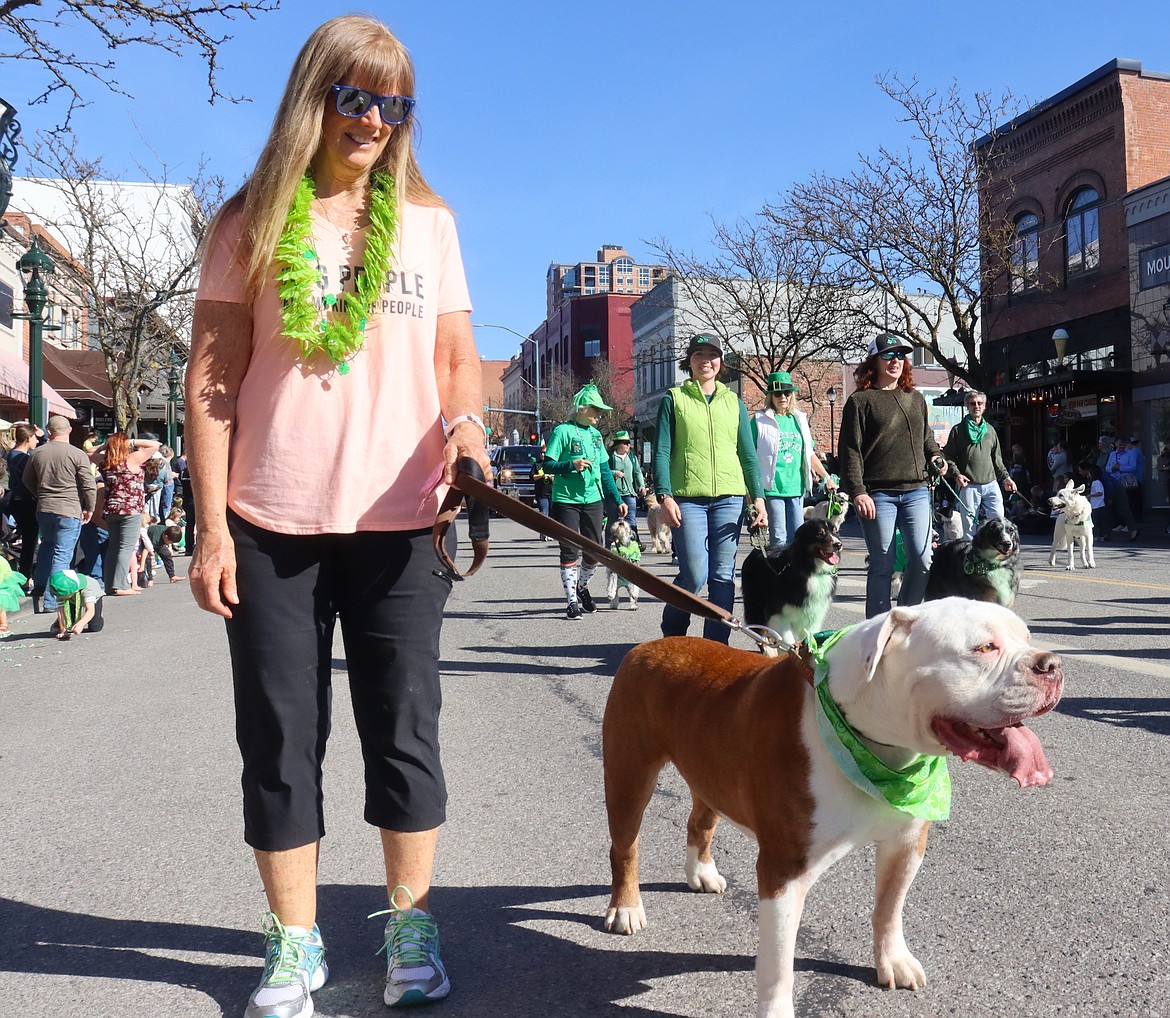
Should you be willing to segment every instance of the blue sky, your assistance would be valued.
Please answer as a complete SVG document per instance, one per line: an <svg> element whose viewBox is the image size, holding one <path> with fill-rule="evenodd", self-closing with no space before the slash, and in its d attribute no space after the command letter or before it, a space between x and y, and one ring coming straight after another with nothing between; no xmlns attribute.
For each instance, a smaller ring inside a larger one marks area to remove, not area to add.
<svg viewBox="0 0 1170 1018"><path fill-rule="evenodd" d="M547 264L592 259L602 243L624 244L638 260L650 260L647 242L659 237L702 254L710 236L710 221L752 214L789 186L817 171L848 173L857 154L899 137L893 104L873 84L886 71L944 88L955 78L966 92L1011 90L1030 102L1046 98L1115 57L1140 60L1146 70L1170 72L1170 24L1165 0L1121 0L1113 5L985 0L978 4L947 2L701 2L594 4L518 1L489 4L440 1L422 4L367 3L363 9L384 19L409 47L417 65L422 171L456 211L477 322L497 323L527 334L543 320ZM138 49L119 53L118 78L133 100L87 84L91 105L75 117L81 151L130 179L143 179L138 167L166 160L174 180L194 173L201 159L234 184L248 174L267 135L291 60L326 9L305 0L285 0L280 11L226 27L235 37L220 50L220 89L253 97L252 103L209 105L202 63ZM44 84L36 69L9 61L0 77L0 93L17 107L26 136L56 124L51 108L27 105ZM477 330L481 355L505 359L519 342L503 331Z"/></svg>

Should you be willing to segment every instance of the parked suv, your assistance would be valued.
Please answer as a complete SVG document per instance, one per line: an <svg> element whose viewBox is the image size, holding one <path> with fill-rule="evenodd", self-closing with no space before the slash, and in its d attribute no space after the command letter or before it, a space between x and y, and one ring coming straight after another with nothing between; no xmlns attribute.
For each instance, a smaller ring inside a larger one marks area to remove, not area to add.
<svg viewBox="0 0 1170 1018"><path fill-rule="evenodd" d="M492 462L494 473L494 486L501 491L530 504L535 504L535 487L533 479L534 463L541 455L540 447L536 445L510 445L496 448L492 454Z"/></svg>

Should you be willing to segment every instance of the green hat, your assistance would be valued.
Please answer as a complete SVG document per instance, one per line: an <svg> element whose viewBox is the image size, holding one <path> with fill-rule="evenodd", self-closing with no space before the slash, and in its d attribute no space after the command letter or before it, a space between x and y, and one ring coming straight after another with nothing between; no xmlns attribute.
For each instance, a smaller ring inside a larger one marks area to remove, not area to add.
<svg viewBox="0 0 1170 1018"><path fill-rule="evenodd" d="M768 391L771 393L789 393L797 391L797 386L793 383L789 372L779 371L768 374Z"/></svg>
<svg viewBox="0 0 1170 1018"><path fill-rule="evenodd" d="M609 411L613 408L604 403L596 384L590 382L583 386L573 397L573 405L578 408L592 406L604 411Z"/></svg>
<svg viewBox="0 0 1170 1018"><path fill-rule="evenodd" d="M631 442L629 431L622 430L616 432L613 437L613 442Z"/></svg>
<svg viewBox="0 0 1170 1018"><path fill-rule="evenodd" d="M71 569L59 571L53 574L50 580L50 587L55 595L62 598L69 597L83 589L86 585L86 578Z"/></svg>

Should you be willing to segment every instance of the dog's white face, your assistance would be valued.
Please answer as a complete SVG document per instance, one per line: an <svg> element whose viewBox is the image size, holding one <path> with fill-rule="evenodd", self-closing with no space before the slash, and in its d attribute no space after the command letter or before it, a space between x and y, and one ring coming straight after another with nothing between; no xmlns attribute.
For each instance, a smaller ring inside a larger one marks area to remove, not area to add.
<svg viewBox="0 0 1170 1018"><path fill-rule="evenodd" d="M1063 513L1067 523L1074 524L1083 523L1092 518L1092 510L1090 501L1083 495L1084 485L1074 487L1070 483L1049 499L1050 505Z"/></svg>
<svg viewBox="0 0 1170 1018"><path fill-rule="evenodd" d="M616 519L610 526L611 542L619 547L627 547L633 540L633 530L629 522L624 519Z"/></svg>
<svg viewBox="0 0 1170 1018"><path fill-rule="evenodd" d="M949 752L1008 774L1023 787L1046 784L1053 776L1037 737L1021 722L1051 711L1059 700L1064 683L1059 657L1030 647L1027 627L1014 613L998 605L959 598L947 598L910 608L898 608L859 625L829 651L831 692L848 718L864 719L856 726L860 733L879 743L937 756Z"/></svg>

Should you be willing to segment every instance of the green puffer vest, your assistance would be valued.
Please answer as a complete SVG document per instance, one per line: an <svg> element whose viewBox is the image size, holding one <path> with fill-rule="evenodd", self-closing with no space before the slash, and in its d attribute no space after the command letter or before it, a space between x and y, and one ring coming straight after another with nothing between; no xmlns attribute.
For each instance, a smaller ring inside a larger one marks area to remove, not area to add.
<svg viewBox="0 0 1170 1018"><path fill-rule="evenodd" d="M738 397L719 381L710 403L694 379L688 379L682 386L671 389L674 411L674 432L671 448L671 486L675 497L713 497L746 494L746 486L737 453L740 406Z"/></svg>

